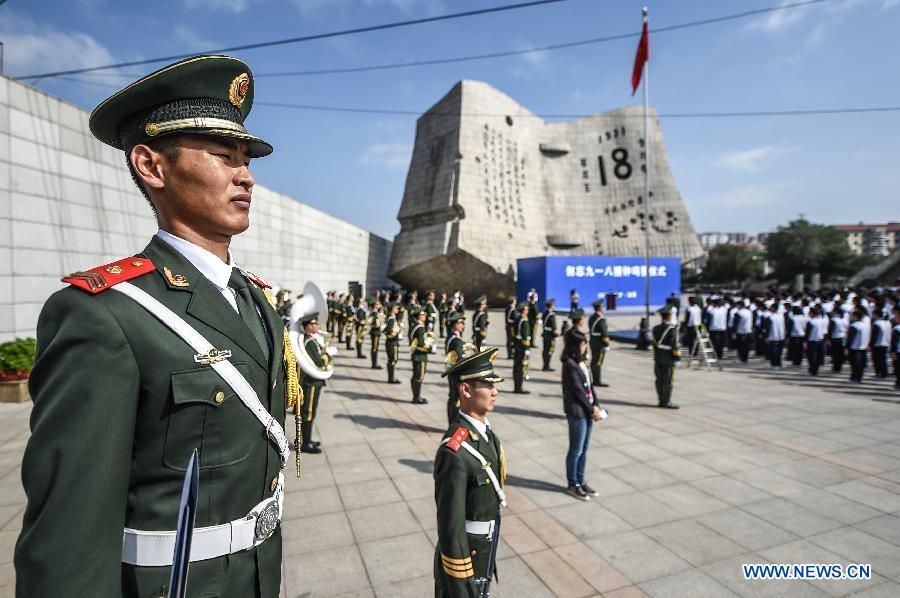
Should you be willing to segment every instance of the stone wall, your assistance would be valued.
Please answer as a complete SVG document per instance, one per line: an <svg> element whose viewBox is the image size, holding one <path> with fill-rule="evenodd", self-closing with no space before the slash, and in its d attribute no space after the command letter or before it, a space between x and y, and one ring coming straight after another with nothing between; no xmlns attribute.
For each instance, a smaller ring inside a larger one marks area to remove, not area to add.
<svg viewBox="0 0 900 598"><path fill-rule="evenodd" d="M157 228L148 204L131 181L122 153L95 141L88 129L88 112L16 81L0 77L0 340L34 335L38 315L46 298L61 286L60 277L77 270L94 267L141 251ZM255 188L250 230L235 239L233 250L236 261L273 284L299 291L308 280L316 283L322 291L347 288L348 281L359 281L372 288L388 285L387 268L392 244L387 240L257 184Z"/></svg>

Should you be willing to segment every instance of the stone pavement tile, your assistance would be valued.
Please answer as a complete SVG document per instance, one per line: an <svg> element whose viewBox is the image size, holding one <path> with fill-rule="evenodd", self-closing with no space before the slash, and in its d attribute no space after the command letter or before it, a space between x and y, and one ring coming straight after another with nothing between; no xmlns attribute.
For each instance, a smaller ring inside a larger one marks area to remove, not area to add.
<svg viewBox="0 0 900 598"><path fill-rule="evenodd" d="M370 589L369 580L359 550L355 545L333 549L309 552L301 558L292 559L287 569L286 582L286 593L289 598L334 596L354 592L364 592Z"/></svg>
<svg viewBox="0 0 900 598"><path fill-rule="evenodd" d="M715 431L708 431L696 434L691 437L692 441L712 449L717 452L729 454L737 450L742 450L748 448L748 445L744 442L726 434Z"/></svg>
<svg viewBox="0 0 900 598"><path fill-rule="evenodd" d="M702 598L706 597L713 598L724 598L737 595L713 578L696 569L692 569L642 583L638 586L649 596L663 598Z"/></svg>
<svg viewBox="0 0 900 598"><path fill-rule="evenodd" d="M25 506L23 504L19 509L16 515L15 515L3 526L2 531L20 531L22 528L24 514L25 510Z"/></svg>
<svg viewBox="0 0 900 598"><path fill-rule="evenodd" d="M875 441L896 441L900 435L895 429L883 429L877 426L867 425L862 426L845 428L844 432L855 434L862 437L874 440L871 444L880 444Z"/></svg>
<svg viewBox="0 0 900 598"><path fill-rule="evenodd" d="M896 459L900 459L900 445L895 442L889 442L867 447L867 450L877 453L892 457Z"/></svg>
<svg viewBox="0 0 900 598"><path fill-rule="evenodd" d="M696 516L729 508L731 505L712 496L688 484L677 484L675 485L652 489L647 491L650 496L675 509L685 516Z"/></svg>
<svg viewBox="0 0 900 598"><path fill-rule="evenodd" d="M578 542L578 539L553 517L546 512L541 510L519 513L520 520L534 532L549 547L554 548Z"/></svg>
<svg viewBox="0 0 900 598"><path fill-rule="evenodd" d="M853 470L828 463L816 458L809 457L773 466L772 470L784 475L818 487L827 486L859 478L865 474Z"/></svg>
<svg viewBox="0 0 900 598"><path fill-rule="evenodd" d="M431 475L433 471L433 458L426 458L416 446L412 446L412 451L406 455L389 457L383 457L379 459L382 466L388 473L392 477L405 475L413 471L417 471Z"/></svg>
<svg viewBox="0 0 900 598"><path fill-rule="evenodd" d="M603 598L645 598L647 595L637 586L630 586L604 593Z"/></svg>
<svg viewBox="0 0 900 598"><path fill-rule="evenodd" d="M732 477L776 496L788 496L797 495L814 489L814 487L789 477L773 472L769 467L764 467L730 474Z"/></svg>
<svg viewBox="0 0 900 598"><path fill-rule="evenodd" d="M12 562L8 563L0 564L0 595L7 596L13 596L15 593L15 571Z"/></svg>
<svg viewBox="0 0 900 598"><path fill-rule="evenodd" d="M796 437L800 435L797 431L781 425L770 423L758 423L738 428L741 434L745 434L757 438L762 438L774 440Z"/></svg>
<svg viewBox="0 0 900 598"><path fill-rule="evenodd" d="M852 463L857 463L871 468L876 472L881 472L892 471L900 468L900 459L895 458L874 452L866 448L858 448L846 451L832 453L835 457L840 458Z"/></svg>
<svg viewBox="0 0 900 598"><path fill-rule="evenodd" d="M680 481L692 481L717 475L717 472L702 465L700 465L685 457L671 457L666 459L650 461L648 464L655 468L660 470L669 475L673 478Z"/></svg>
<svg viewBox="0 0 900 598"><path fill-rule="evenodd" d="M287 521L283 527L283 550L286 555L306 554L345 546L351 546L356 542L346 515L343 511L307 517L290 521L302 522L302 525L291 525ZM315 539L314 543L311 538Z"/></svg>
<svg viewBox="0 0 900 598"><path fill-rule="evenodd" d="M831 430L819 433L824 437L839 441L852 447L862 448L883 443L885 438L868 434L869 428L864 431L860 428L845 429Z"/></svg>
<svg viewBox="0 0 900 598"><path fill-rule="evenodd" d="M399 502L403 500L391 479L377 479L360 482L344 484L338 487L343 504L343 508L349 511L366 507Z"/></svg>
<svg viewBox="0 0 900 598"><path fill-rule="evenodd" d="M381 538L389 538L421 531L421 527L405 502L396 503L363 508L346 512L356 538L360 543Z"/></svg>
<svg viewBox="0 0 900 598"><path fill-rule="evenodd" d="M610 591L630 586L632 582L584 544L580 542L559 547L554 549L559 556L574 569L597 591L605 594Z"/></svg>
<svg viewBox="0 0 900 598"><path fill-rule="evenodd" d="M791 497L788 499L804 508L809 509L844 524L851 524L873 518L881 514L880 512L854 501L843 498L825 490L817 489L812 491Z"/></svg>
<svg viewBox="0 0 900 598"><path fill-rule="evenodd" d="M549 549L522 555L523 559L549 589L553 592L555 596L577 598L593 596L595 592L591 585L584 580L579 573L561 558L559 554Z"/></svg>
<svg viewBox="0 0 900 598"><path fill-rule="evenodd" d="M652 460L656 460L669 458L672 455L667 451L645 441L637 441L624 444L613 445L615 449L638 461L644 462Z"/></svg>
<svg viewBox="0 0 900 598"><path fill-rule="evenodd" d="M333 468L334 482L340 486L357 482L387 478L388 474L381 465L379 460L375 459L364 459L362 460L347 462Z"/></svg>
<svg viewBox="0 0 900 598"><path fill-rule="evenodd" d="M684 516L676 510L645 493L635 493L605 498L602 505L632 525L638 528L647 527L679 519Z"/></svg>
<svg viewBox="0 0 900 598"><path fill-rule="evenodd" d="M555 596L520 557L513 557L502 560L497 567L500 582L491 586L491 597L496 598L551 598Z"/></svg>
<svg viewBox="0 0 900 598"><path fill-rule="evenodd" d="M529 511L538 509L539 507L517 488L507 485L503 488L507 496L508 506L511 513L518 514Z"/></svg>
<svg viewBox="0 0 900 598"><path fill-rule="evenodd" d="M780 448L774 445L768 445L768 448L764 449L756 447L750 447L734 451L731 454L740 459L751 462L764 469L803 457L803 454Z"/></svg>
<svg viewBox="0 0 900 598"><path fill-rule="evenodd" d="M507 479L507 485L514 486L518 488L535 504L540 508L545 509L571 504L575 499L565 493L565 483L564 476L561 478L554 476L548 472L542 478L540 471L528 473L535 476L526 480L512 475ZM548 478L555 482L547 482Z"/></svg>
<svg viewBox="0 0 900 598"><path fill-rule="evenodd" d="M326 454L329 462L332 466L349 462L352 462L363 459L372 459L376 457L367 443L357 443L355 444L343 444L335 446L329 448Z"/></svg>
<svg viewBox="0 0 900 598"><path fill-rule="evenodd" d="M818 514L784 498L778 497L742 506L745 510L785 530L801 537L805 537L831 530L842 526L841 522L829 517Z"/></svg>
<svg viewBox="0 0 900 598"><path fill-rule="evenodd" d="M833 439L820 435L806 435L794 437L790 440L791 444L802 447L818 454L824 454L837 453L853 449L851 446Z"/></svg>
<svg viewBox="0 0 900 598"><path fill-rule="evenodd" d="M426 530L436 529L437 525L436 506L434 499L430 497L416 499L405 503L413 513L422 528Z"/></svg>
<svg viewBox="0 0 900 598"><path fill-rule="evenodd" d="M736 544L717 532L692 520L682 520L644 529L644 533L651 537L680 557L696 567L711 563L728 557L746 552L745 548Z"/></svg>
<svg viewBox="0 0 900 598"><path fill-rule="evenodd" d="M638 490L644 490L673 484L679 481L668 474L645 463L635 463L635 464L612 468L607 471L613 475L627 483Z"/></svg>
<svg viewBox="0 0 900 598"><path fill-rule="evenodd" d="M366 590L359 592L352 592L336 596L333 598L376 598L376 593L372 590ZM296 598L304 598L305 595L300 596Z"/></svg>
<svg viewBox="0 0 900 598"><path fill-rule="evenodd" d="M846 558L847 562L864 563L872 563L872 573L890 578L900 577L900 547L852 527L848 527L810 537L808 541L841 555Z"/></svg>
<svg viewBox="0 0 900 598"><path fill-rule="evenodd" d="M407 475L393 477L392 480L402 496L407 501L419 498L430 497L434 497L434 482L431 475L422 473L412 473Z"/></svg>
<svg viewBox="0 0 900 598"><path fill-rule="evenodd" d="M705 466L721 474L727 474L754 468L757 466L752 463L738 458L730 454L726 451L712 450L707 452L691 454L687 458L695 463Z"/></svg>
<svg viewBox="0 0 900 598"><path fill-rule="evenodd" d="M0 506L24 506L27 501L21 482L21 467L16 467L4 476L0 481Z"/></svg>
<svg viewBox="0 0 900 598"><path fill-rule="evenodd" d="M900 518L895 515L882 515L871 519L853 524L854 527L895 545L900 547Z"/></svg>
<svg viewBox="0 0 900 598"><path fill-rule="evenodd" d="M288 492L295 490L301 491L335 485L334 479L332 473L325 456L321 454L315 455L310 455L306 454L301 456L301 476L299 479L292 475L286 480L286 487ZM293 456L290 460L290 466L293 471Z"/></svg>
<svg viewBox="0 0 900 598"><path fill-rule="evenodd" d="M663 430L651 426L641 425L632 425L619 428L617 429L623 433L638 439L645 441L658 441L668 438L673 438L672 436ZM660 442L655 442L658 446Z"/></svg>
<svg viewBox="0 0 900 598"><path fill-rule="evenodd" d="M900 584L888 580L857 593L852 594L853 598L895 598L900 595Z"/></svg>
<svg viewBox="0 0 900 598"><path fill-rule="evenodd" d="M586 480L599 494L600 498L633 492L636 491L634 487L624 482L610 473L606 470L592 468L589 461L586 468Z"/></svg>
<svg viewBox="0 0 900 598"><path fill-rule="evenodd" d="M587 460L590 465L602 469L609 469L638 463L635 459L611 447L598 447L597 451L589 451ZM561 455L562 459L557 463L556 467L561 467L563 472L565 467L565 451Z"/></svg>
<svg viewBox="0 0 900 598"><path fill-rule="evenodd" d="M330 485L306 490L287 491L285 497L284 519L288 520L344 510L336 485Z"/></svg>
<svg viewBox="0 0 900 598"><path fill-rule="evenodd" d="M654 445L665 450L673 455L684 456L708 451L709 448L697 442L677 437L669 437L652 440Z"/></svg>
<svg viewBox="0 0 900 598"><path fill-rule="evenodd" d="M407 438L395 438L393 439L371 443L377 453L377 457L384 458L406 455L410 453L411 444ZM369 434L366 439L370 439Z"/></svg>
<svg viewBox="0 0 900 598"><path fill-rule="evenodd" d="M634 443L637 439L633 436L626 433L621 430L614 427L608 427L600 434L592 434L592 442L596 440L602 445L606 445L618 448L625 444Z"/></svg>
<svg viewBox="0 0 900 598"><path fill-rule="evenodd" d="M517 515L508 515L503 518L501 528L501 534L504 540L514 552L520 555L547 549L547 545L541 540L535 532L522 522L522 521Z"/></svg>
<svg viewBox="0 0 900 598"><path fill-rule="evenodd" d="M433 571L434 550L427 536L422 532L410 534L360 543L359 547L366 569L373 586L377 587L410 579L421 577L423 572Z"/></svg>
<svg viewBox="0 0 900 598"><path fill-rule="evenodd" d="M11 505L10 505L0 507L0 529L5 528L10 521L14 519L19 512L23 510L23 506Z"/></svg>
<svg viewBox="0 0 900 598"><path fill-rule="evenodd" d="M376 587L373 595L379 598L420 598L426 596L432 595L434 591L434 574L431 574L399 582Z"/></svg>
<svg viewBox="0 0 900 598"><path fill-rule="evenodd" d="M768 493L737 480L730 476L723 475L695 481L689 484L732 505L742 505L767 499L773 496Z"/></svg>
<svg viewBox="0 0 900 598"><path fill-rule="evenodd" d="M796 540L796 536L737 507L734 507L726 510L699 516L696 521L714 530L723 536L750 550L755 550L786 543Z"/></svg>
<svg viewBox="0 0 900 598"><path fill-rule="evenodd" d="M633 582L638 583L692 568L690 564L640 531L630 531L587 541L587 545L616 569Z"/></svg>
<svg viewBox="0 0 900 598"><path fill-rule="evenodd" d="M900 511L900 495L868 483L869 477L829 486L824 489L832 493L863 504L881 511L891 513Z"/></svg>
<svg viewBox="0 0 900 598"><path fill-rule="evenodd" d="M715 579L735 593L745 598L769 598L773 596L785 596L805 598L814 598L827 597L829 594L805 581L797 580L748 580L743 577L742 564L768 563L772 561L754 553L747 553L701 567L702 571ZM791 562L803 562L801 561L787 561Z"/></svg>
<svg viewBox="0 0 900 598"><path fill-rule="evenodd" d="M595 500L586 503L572 500L572 504L549 509L545 511L578 538L583 540L633 530L633 526L628 523Z"/></svg>

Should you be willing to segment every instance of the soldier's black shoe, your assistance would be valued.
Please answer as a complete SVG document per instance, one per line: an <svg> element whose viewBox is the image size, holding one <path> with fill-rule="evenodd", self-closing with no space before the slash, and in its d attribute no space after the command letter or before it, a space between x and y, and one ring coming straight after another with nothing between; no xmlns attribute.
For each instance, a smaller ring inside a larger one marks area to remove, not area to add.
<svg viewBox="0 0 900 598"><path fill-rule="evenodd" d="M517 389L512 392L515 394L530 394L530 391L529 391L522 389Z"/></svg>
<svg viewBox="0 0 900 598"><path fill-rule="evenodd" d="M302 453L318 454L322 452L321 448L311 443L303 443L300 449Z"/></svg>
<svg viewBox="0 0 900 598"><path fill-rule="evenodd" d="M598 387L609 387L609 385L608 383L600 382L596 382L592 385Z"/></svg>
<svg viewBox="0 0 900 598"><path fill-rule="evenodd" d="M379 365L374 365L370 367L372 368L371 369L379 370L383 369L383 367Z"/></svg>
<svg viewBox="0 0 900 598"><path fill-rule="evenodd" d="M426 404L428 403L427 399L425 399L420 397L415 399L414 400L413 398L412 403L417 404Z"/></svg>
<svg viewBox="0 0 900 598"><path fill-rule="evenodd" d="M672 403L661 403L658 405L660 408L675 409L679 409L681 408L677 405Z"/></svg>
<svg viewBox="0 0 900 598"><path fill-rule="evenodd" d="M599 496L599 492L589 486L587 482L585 482L580 485L583 491L587 494L593 497Z"/></svg>
<svg viewBox="0 0 900 598"><path fill-rule="evenodd" d="M579 500L586 501L590 501L591 498L589 494L585 492L583 488L578 485L570 486L566 489L566 493L570 495Z"/></svg>
<svg viewBox="0 0 900 598"><path fill-rule="evenodd" d="M393 380L388 380L388 383L391 384L399 384L403 383L401 381L396 379L391 379Z"/></svg>

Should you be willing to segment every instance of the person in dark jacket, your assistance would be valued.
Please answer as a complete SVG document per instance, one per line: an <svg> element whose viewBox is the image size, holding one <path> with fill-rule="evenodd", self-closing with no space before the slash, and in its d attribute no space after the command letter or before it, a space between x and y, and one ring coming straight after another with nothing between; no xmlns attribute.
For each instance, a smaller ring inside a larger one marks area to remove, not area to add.
<svg viewBox="0 0 900 598"><path fill-rule="evenodd" d="M598 496L598 492L589 486L584 477L587 453L589 447L593 422L601 420L601 411L591 385L590 374L584 361L588 344L586 336L577 330L570 330L566 337L562 374L563 402L569 429L569 447L566 458L567 493L580 500L587 501L593 496Z"/></svg>

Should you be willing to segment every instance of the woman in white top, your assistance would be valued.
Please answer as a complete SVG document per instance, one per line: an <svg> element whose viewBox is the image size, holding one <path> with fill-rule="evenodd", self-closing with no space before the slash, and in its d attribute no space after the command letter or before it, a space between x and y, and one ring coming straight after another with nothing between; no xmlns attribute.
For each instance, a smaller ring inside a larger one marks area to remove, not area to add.
<svg viewBox="0 0 900 598"><path fill-rule="evenodd" d="M811 309L811 316L808 321L806 331L807 355L809 373L814 376L818 374L819 367L824 363L824 343L828 328L828 320L820 306L816 306Z"/></svg>
<svg viewBox="0 0 900 598"><path fill-rule="evenodd" d="M866 366L867 356L867 352L870 342L870 331L869 319L864 308L858 307L853 313L851 317L851 323L849 328L847 337L848 359L851 369L850 382L861 383Z"/></svg>

